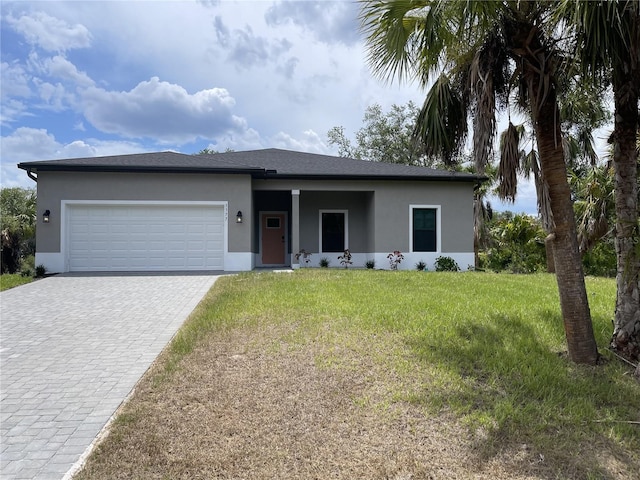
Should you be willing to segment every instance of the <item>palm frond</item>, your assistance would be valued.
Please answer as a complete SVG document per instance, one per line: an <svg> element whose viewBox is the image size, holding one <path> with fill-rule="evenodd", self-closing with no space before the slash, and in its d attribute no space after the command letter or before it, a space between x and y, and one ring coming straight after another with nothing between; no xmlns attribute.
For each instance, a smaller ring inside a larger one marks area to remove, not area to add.
<svg viewBox="0 0 640 480"><path fill-rule="evenodd" d="M361 32L365 35L368 51L367 60L375 75L387 82L396 77L400 81L411 78L427 78L429 73L439 66L446 36L441 33L446 24L442 15L441 2L429 0L399 0L392 2L386 2L382 0L363 0L359 18Z"/></svg>
<svg viewBox="0 0 640 480"><path fill-rule="evenodd" d="M497 31L489 31L481 48L477 50L469 69L469 78L470 90L474 104L474 155L478 172L483 172L492 155L493 145L496 129L496 105L497 97L506 98L507 85L508 83L506 70L507 60L505 45Z"/></svg>
<svg viewBox="0 0 640 480"><path fill-rule="evenodd" d="M614 174L611 162L607 164L590 168L587 172L580 175L573 173L570 178L576 198L575 206L578 219L578 239L581 253L585 252L592 248L598 241L614 229L615 208L614 188Z"/></svg>
<svg viewBox="0 0 640 480"><path fill-rule="evenodd" d="M552 232L554 230L555 226L552 213L548 185L544 179L542 171L539 165L539 161L538 152L533 148L526 157L525 161L530 167L534 177L534 182L536 189L537 205L539 214L543 228L548 232Z"/></svg>
<svg viewBox="0 0 640 480"><path fill-rule="evenodd" d="M517 128L509 121L508 128L501 134L500 143L500 161L498 171L498 194L501 199L514 202L517 192L517 174L520 169L521 158L520 151L520 136Z"/></svg>
<svg viewBox="0 0 640 480"><path fill-rule="evenodd" d="M425 154L430 157L440 157L446 165L450 165L464 142L467 132L467 106L459 92L450 82L450 78L443 74L436 81L428 92L423 105L418 115L414 131L414 138L423 146Z"/></svg>

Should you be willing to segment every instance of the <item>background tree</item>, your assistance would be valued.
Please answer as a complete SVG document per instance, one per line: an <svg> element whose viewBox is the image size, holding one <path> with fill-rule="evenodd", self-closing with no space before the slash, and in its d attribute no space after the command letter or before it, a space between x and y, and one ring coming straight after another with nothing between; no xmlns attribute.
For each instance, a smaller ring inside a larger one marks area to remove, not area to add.
<svg viewBox="0 0 640 480"><path fill-rule="evenodd" d="M435 167L434 161L423 154L423 149L414 140L413 133L419 109L412 101L402 105L393 104L388 112L384 112L380 104L374 104L367 107L363 119L363 126L355 133L355 145L345 134L344 127L338 126L331 128L327 134L328 143L337 147L339 156L380 162Z"/></svg>
<svg viewBox="0 0 640 480"><path fill-rule="evenodd" d="M494 214L493 218L486 224L491 233L489 244L481 256L481 267L495 271L508 271L514 273L532 273L544 270L546 261L545 256L544 240L547 234L537 219L525 214L514 214L508 211Z"/></svg>
<svg viewBox="0 0 640 480"><path fill-rule="evenodd" d="M19 270L23 259L27 256L35 253L36 200L35 189L29 189L14 187L12 188L1 188L0 193L0 211L1 269L1 273L14 273Z"/></svg>
<svg viewBox="0 0 640 480"><path fill-rule="evenodd" d="M376 73L387 79L413 77L426 87L433 83L422 110L422 144L443 152L445 161L452 150L459 147L466 137L466 120L472 117L474 157L480 173L490 160L495 135L497 110L510 106L509 93L516 93L520 108L529 115L535 134L542 176L549 192L549 202L553 218L553 249L561 307L570 358L577 363L595 364L598 356L587 298L564 156L558 97L558 70L564 59L558 50L557 25L549 21L556 3L535 0L529 2L440 0L388 1L364 0L361 16L369 50L369 62ZM513 192L505 191L506 198Z"/></svg>
<svg viewBox="0 0 640 480"><path fill-rule="evenodd" d="M210 154L208 155L222 153L219 151L214 149L208 148L204 148L196 153L196 155L208 154ZM223 153L227 153L234 152L234 150L230 148L226 148Z"/></svg>

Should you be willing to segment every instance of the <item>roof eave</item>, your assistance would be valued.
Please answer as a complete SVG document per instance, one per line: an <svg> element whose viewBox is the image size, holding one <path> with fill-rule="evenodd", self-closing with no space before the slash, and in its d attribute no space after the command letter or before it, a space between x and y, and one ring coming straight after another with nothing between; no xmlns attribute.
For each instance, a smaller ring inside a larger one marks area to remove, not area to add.
<svg viewBox="0 0 640 480"><path fill-rule="evenodd" d="M57 172L79 172L90 173L94 172L105 173L172 173L222 174L240 174L253 175L258 174L264 176L266 170L258 168L235 168L229 167L215 168L193 167L162 167L154 166L150 167L138 166L133 166L129 167L125 166L89 165L31 165L27 163L22 163L17 165L21 169L35 173L48 171Z"/></svg>
<svg viewBox="0 0 640 480"><path fill-rule="evenodd" d="M385 181L389 180L406 181L466 182L471 183L482 182L488 180L484 177L476 177L440 176L396 175L375 175L367 174L363 175L349 174L281 174L268 172L268 174L261 178L270 179L286 179L329 180L372 180Z"/></svg>

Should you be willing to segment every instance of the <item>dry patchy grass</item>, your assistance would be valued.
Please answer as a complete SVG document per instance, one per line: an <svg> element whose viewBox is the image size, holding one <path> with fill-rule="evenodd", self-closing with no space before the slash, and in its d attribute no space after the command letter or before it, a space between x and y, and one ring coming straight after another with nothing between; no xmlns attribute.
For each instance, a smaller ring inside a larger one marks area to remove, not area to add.
<svg viewBox="0 0 640 480"><path fill-rule="evenodd" d="M437 367L420 362L414 349L396 332L346 331L331 321L320 321L311 328L305 319L287 321L243 322L218 329L200 339L197 346L166 373L171 351L165 351L139 384L133 397L122 409L108 436L100 443L76 479L188 479L207 478L236 479L462 479L638 478L640 463L637 452L626 452L586 439L578 445L558 445L559 453L533 446L526 438L500 437L460 422L454 411L444 408L435 410L421 402L411 401L428 387ZM595 457L598 465L597 476L588 473Z"/></svg>

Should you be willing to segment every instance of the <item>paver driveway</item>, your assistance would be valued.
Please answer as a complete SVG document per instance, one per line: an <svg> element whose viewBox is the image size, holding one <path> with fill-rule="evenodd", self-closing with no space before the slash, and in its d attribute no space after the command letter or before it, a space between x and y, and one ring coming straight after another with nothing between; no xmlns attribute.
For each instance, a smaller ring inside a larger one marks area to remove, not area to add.
<svg viewBox="0 0 640 480"><path fill-rule="evenodd" d="M0 477L4 479L62 479L83 456L98 434L140 378L216 280L216 274L58 275L0 293Z"/></svg>

